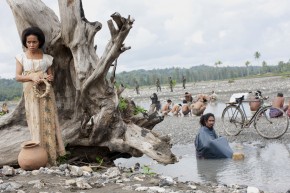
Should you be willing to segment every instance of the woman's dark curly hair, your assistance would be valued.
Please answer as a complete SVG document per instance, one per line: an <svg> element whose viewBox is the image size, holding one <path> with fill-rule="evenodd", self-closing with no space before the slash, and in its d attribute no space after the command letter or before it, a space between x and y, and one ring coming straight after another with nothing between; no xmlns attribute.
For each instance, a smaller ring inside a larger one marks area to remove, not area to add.
<svg viewBox="0 0 290 193"><path fill-rule="evenodd" d="M39 48L42 48L45 42L45 36L43 32L40 28L36 27L28 27L30 28L26 28L22 33L22 36L21 36L23 47L24 45L27 49L26 40L27 42L27 36L32 35L33 35L37 36L39 43Z"/></svg>
<svg viewBox="0 0 290 193"><path fill-rule="evenodd" d="M200 125L205 126L206 126L206 123L210 117L211 117L215 118L214 114L210 113L209 113L202 115L200 118Z"/></svg>

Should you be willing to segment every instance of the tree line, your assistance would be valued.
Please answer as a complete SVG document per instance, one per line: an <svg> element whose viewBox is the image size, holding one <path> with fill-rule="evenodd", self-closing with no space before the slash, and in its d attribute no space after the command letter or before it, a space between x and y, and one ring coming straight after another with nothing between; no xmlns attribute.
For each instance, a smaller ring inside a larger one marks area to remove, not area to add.
<svg viewBox="0 0 290 193"><path fill-rule="evenodd" d="M14 79L6 79L0 78L0 101L6 101L17 100L21 97L22 93L22 84L18 82Z"/></svg>
<svg viewBox="0 0 290 193"><path fill-rule="evenodd" d="M159 78L161 84L169 84L168 78L170 77L178 83L182 83L182 76L185 76L187 82L195 82L213 80L223 80L227 79L229 80L248 76L252 76L260 74L265 74L269 73L274 74L278 74L290 72L290 61L286 62L280 61L277 66L273 66L267 65L267 63L263 61L261 66L250 66L248 60L245 64L245 67L233 67L235 66L219 67L222 62L216 62L215 66L202 65L196 66L189 68L179 68L175 67L162 69L144 70L143 69L126 72L116 73L116 81L118 84L122 84L126 87L130 88L135 86L135 79L140 86L146 86L155 85L157 78ZM11 100L16 100L20 98L22 94L22 84L18 82L14 79L6 79L0 78L0 101Z"/></svg>
<svg viewBox="0 0 290 193"><path fill-rule="evenodd" d="M245 67L236 67L232 66L222 67L217 66L221 63L216 63L215 66L202 65L196 66L189 68L175 68L177 67L161 69L145 70L136 70L128 72L121 72L116 75L116 79L118 84L122 84L127 87L135 87L135 79L140 86L146 86L155 85L157 78L159 79L161 84L169 84L168 78L170 77L178 83L182 83L182 77L185 76L187 82L195 82L213 80L222 80L239 78L243 77L259 75L266 74L279 74L287 72L290 72L290 62L285 63L281 61L278 65L274 66L267 65L266 63L262 63L262 66L250 66L247 61Z"/></svg>

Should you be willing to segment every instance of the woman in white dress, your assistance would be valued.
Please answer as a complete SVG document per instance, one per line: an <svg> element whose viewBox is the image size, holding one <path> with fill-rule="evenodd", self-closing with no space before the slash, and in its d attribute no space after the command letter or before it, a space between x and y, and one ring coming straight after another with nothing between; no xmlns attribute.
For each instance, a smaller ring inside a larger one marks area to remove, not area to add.
<svg viewBox="0 0 290 193"><path fill-rule="evenodd" d="M51 66L53 62L53 57L43 53L41 49L45 42L45 36L41 29L37 27L29 27L22 32L22 43L26 50L25 52L16 56L16 80L23 83L23 88L25 103L26 117L32 140L40 142L41 146L45 148L48 154L48 165L57 165L56 159L59 156L65 155L65 151L58 120L55 96L52 88L48 90L45 89L51 85L44 84L43 78L49 82L53 81ZM44 90L46 90L46 94L44 94Z"/></svg>

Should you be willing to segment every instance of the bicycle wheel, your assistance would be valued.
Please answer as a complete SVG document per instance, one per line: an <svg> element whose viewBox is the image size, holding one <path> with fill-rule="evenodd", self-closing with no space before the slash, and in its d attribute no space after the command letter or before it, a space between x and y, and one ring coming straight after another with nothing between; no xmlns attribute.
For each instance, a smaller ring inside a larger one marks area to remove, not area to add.
<svg viewBox="0 0 290 193"><path fill-rule="evenodd" d="M232 105L230 105L225 108L222 114L222 117L223 127L225 131L228 135L235 136L239 134L241 132L245 119L244 115L239 107Z"/></svg>
<svg viewBox="0 0 290 193"><path fill-rule="evenodd" d="M273 139L281 137L287 130L288 129L289 121L287 114L282 110L277 108L274 108L270 106L268 106L261 109L260 109L256 115L254 124L255 128L260 135L265 138L269 139ZM272 112L270 117L270 108Z"/></svg>

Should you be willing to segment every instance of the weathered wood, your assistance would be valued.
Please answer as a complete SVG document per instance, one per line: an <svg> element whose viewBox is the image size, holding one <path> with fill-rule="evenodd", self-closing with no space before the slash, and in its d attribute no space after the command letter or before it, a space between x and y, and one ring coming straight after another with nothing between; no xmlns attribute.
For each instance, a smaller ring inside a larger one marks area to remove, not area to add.
<svg viewBox="0 0 290 193"><path fill-rule="evenodd" d="M111 34L111 38L108 43L102 56L100 57L96 54L94 40L95 34L100 30L102 26L100 22L89 22L85 17L81 0L67 1L59 0L60 21L52 10L48 8L40 0L7 0L13 13L19 34L27 27L32 26L37 26L44 30L46 37L46 42L44 51L54 57L54 82L53 86L55 91L61 126L63 130L63 138L69 149L75 149L72 147L84 147L83 150L92 148L105 147L109 150L107 154L118 152L122 154L129 154L133 156L139 156L144 153L156 160L163 163L173 163L177 160L170 150L171 147L169 139L160 137L151 132L152 127L164 119L157 116L151 119L145 116L141 117L131 115L127 117L124 117L118 106L119 102L119 98L124 88L115 89L114 80L110 81L106 78L109 70L114 61L123 53L131 47L125 46L124 42L131 29L134 22L130 17L124 18L118 13L111 14L112 20L108 20L108 26ZM25 120L25 113L23 100L21 101L14 112L8 117L0 123L0 152L1 156L0 161L0 165L12 163L16 162L17 154L20 150L20 143L29 138L29 132ZM10 158L5 160L1 158L8 156ZM8 139L10 143L5 143ZM117 28L114 26L115 21Z"/></svg>

